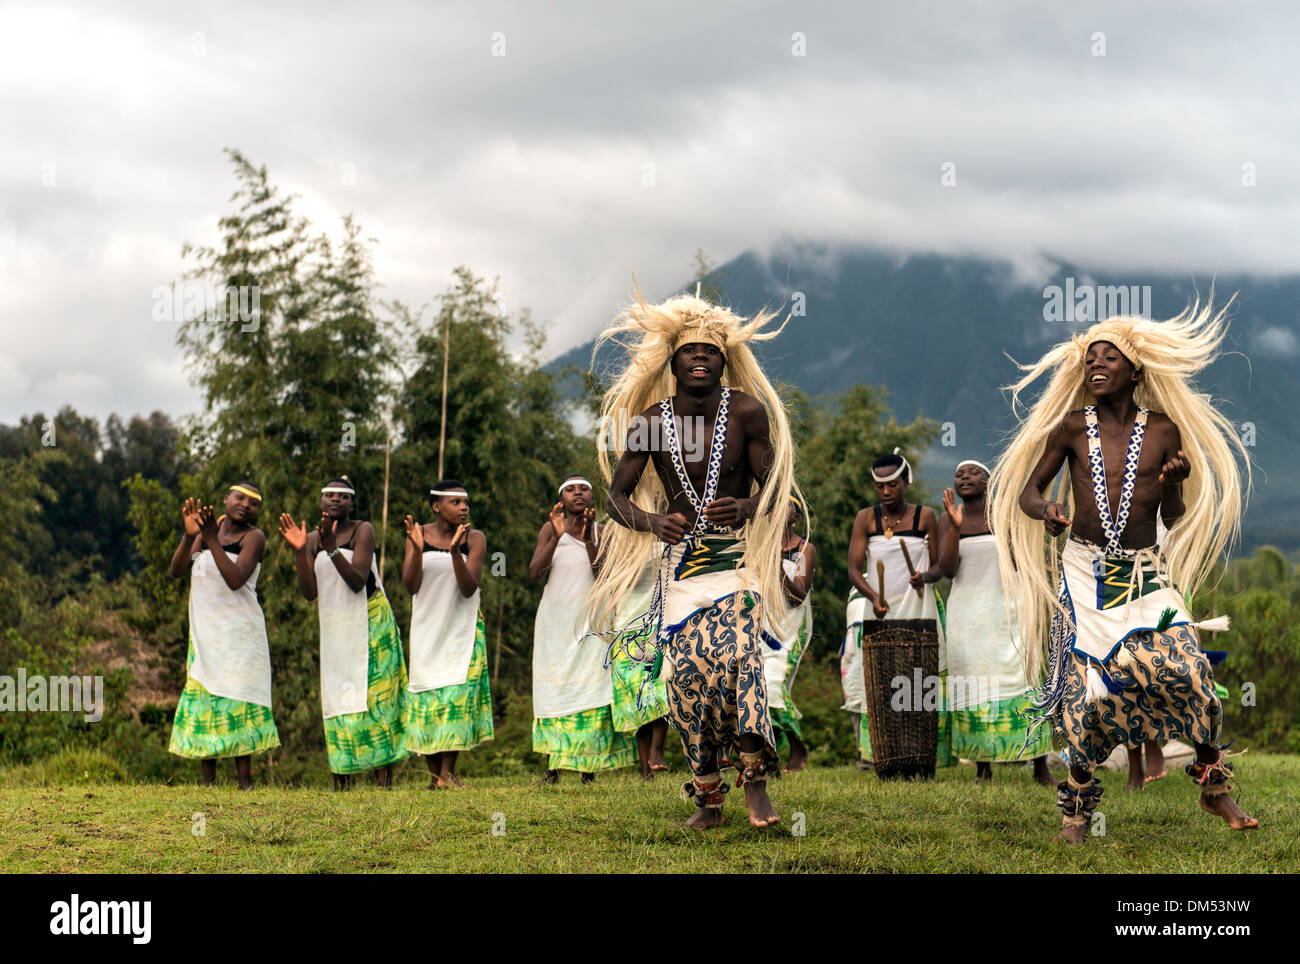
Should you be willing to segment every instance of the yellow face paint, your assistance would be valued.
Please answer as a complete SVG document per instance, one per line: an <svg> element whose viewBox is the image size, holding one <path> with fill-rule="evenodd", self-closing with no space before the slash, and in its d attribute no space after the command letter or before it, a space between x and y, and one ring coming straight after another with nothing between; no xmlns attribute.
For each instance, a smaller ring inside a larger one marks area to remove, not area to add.
<svg viewBox="0 0 1300 964"><path fill-rule="evenodd" d="M247 488L237 485L230 486L230 491L237 492L248 496L260 502L262 500L262 496L258 493Z"/></svg>

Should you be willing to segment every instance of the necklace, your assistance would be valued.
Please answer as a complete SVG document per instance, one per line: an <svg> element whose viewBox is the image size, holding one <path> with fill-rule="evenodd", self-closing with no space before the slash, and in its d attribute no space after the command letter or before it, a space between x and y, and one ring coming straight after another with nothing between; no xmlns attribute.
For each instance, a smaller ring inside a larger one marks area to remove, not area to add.
<svg viewBox="0 0 1300 964"><path fill-rule="evenodd" d="M906 505L904 502L904 506L900 516L891 522L885 514L882 506L881 512L882 518L885 528L884 537L891 540L894 533L894 527L901 523L906 514Z"/></svg>
<svg viewBox="0 0 1300 964"><path fill-rule="evenodd" d="M692 542L696 535L708 531L727 531L719 527L709 526L704 517L704 507L715 498L727 434L730 388L722 387L721 394L710 446L704 491L702 495L698 493L686 470L677 434L672 395L660 401L660 416L663 427L665 444L669 451L670 457L689 502L696 513L696 520L690 535Z"/></svg>
<svg viewBox="0 0 1300 964"><path fill-rule="evenodd" d="M1130 513L1138 463L1147 422L1148 410L1138 406L1126 452L1119 504L1113 518L1107 486L1096 405L1084 407L1089 459L1097 509L1103 532L1107 540L1106 551L1116 553L1123 552L1120 541Z"/></svg>

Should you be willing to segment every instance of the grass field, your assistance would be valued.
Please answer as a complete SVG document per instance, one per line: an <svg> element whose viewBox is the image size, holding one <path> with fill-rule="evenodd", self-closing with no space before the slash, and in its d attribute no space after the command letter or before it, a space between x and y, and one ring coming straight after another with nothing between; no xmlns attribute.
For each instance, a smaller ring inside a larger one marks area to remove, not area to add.
<svg viewBox="0 0 1300 964"><path fill-rule="evenodd" d="M942 771L933 783L889 783L846 769L814 769L776 781L771 792L785 823L763 832L747 824L739 793L728 794L727 826L701 834L681 827L693 808L677 797L678 773L646 785L630 773L601 777L594 786L583 786L569 773L558 786L535 787L516 780L480 778L462 791L429 792L413 766L391 792L363 786L350 792L266 787L242 794L226 783L215 788L99 783L0 786L0 870L7 872L243 872L334 873L363 872L1137 872L1234 873L1293 872L1300 863L1300 817L1295 806L1300 757L1253 755L1237 763L1246 780L1241 803L1263 823L1257 832L1233 832L1197 807L1195 789L1180 771L1132 796L1122 791L1124 774L1103 774L1105 832L1072 849L1051 839L1060 826L1052 792L1033 783L1026 767L999 767L992 786L975 786L971 766Z"/></svg>

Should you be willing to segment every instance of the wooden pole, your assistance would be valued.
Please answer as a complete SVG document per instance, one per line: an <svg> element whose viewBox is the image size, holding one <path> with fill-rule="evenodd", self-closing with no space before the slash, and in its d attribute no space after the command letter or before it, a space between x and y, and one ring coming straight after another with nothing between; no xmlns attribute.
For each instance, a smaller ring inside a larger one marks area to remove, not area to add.
<svg viewBox="0 0 1300 964"><path fill-rule="evenodd" d="M385 466L383 501L382 505L379 571L382 577L384 569L390 481L391 418L391 409L386 417Z"/></svg>
<svg viewBox="0 0 1300 964"><path fill-rule="evenodd" d="M449 356L450 312L448 310L444 334L444 364L442 384L442 395L440 433L438 468L438 480L442 479L444 475L444 459L447 395Z"/></svg>

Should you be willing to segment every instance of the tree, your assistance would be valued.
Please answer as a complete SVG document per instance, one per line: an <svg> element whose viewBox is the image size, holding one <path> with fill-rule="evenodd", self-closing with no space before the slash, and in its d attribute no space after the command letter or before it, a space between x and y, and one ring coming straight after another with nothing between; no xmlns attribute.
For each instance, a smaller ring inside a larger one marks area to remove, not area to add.
<svg viewBox="0 0 1300 964"><path fill-rule="evenodd" d="M272 531L281 510L313 524L320 514L318 488L329 478L348 473L357 490L356 517L366 519L376 513L382 496L383 412L390 394L388 330L375 311L374 282L368 245L352 218L342 218L342 238L336 245L293 212L293 199L271 184L265 167L255 168L239 151L228 151L236 174L235 211L219 219L221 238L213 247L182 247L192 264L186 276L189 281L256 292L257 315L251 318L229 312L235 299L216 298L216 308L185 320L176 333L189 371L204 395L205 410L185 438L199 466L185 481L185 494L215 501L236 481L250 478L264 491L259 525L271 535L258 587L269 628L277 719L287 756L303 762L320 751L318 642L315 612L297 593L291 549ZM161 511L157 494L138 489L142 513ZM178 517L169 523L178 532Z"/></svg>
<svg viewBox="0 0 1300 964"><path fill-rule="evenodd" d="M692 279L687 292L694 295L698 289L699 297L713 304L722 304L725 297L723 285L725 274L718 269L717 263L708 257L701 248L697 248L692 260Z"/></svg>

